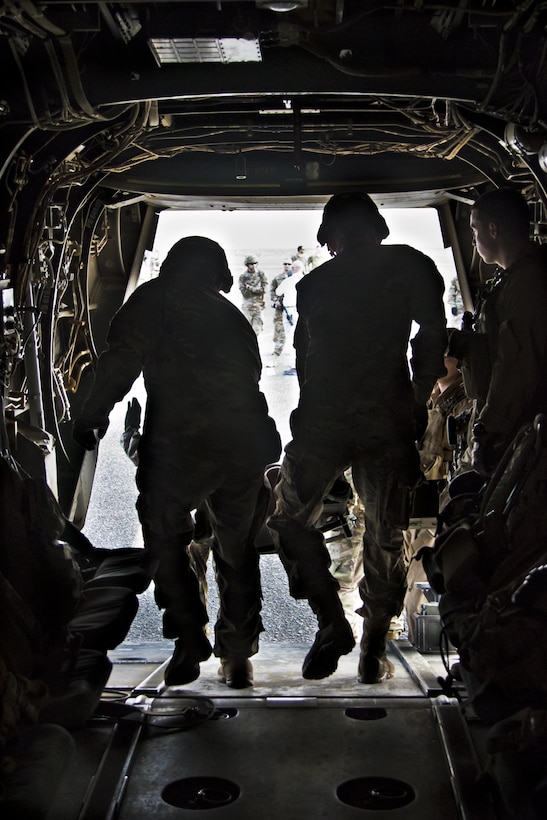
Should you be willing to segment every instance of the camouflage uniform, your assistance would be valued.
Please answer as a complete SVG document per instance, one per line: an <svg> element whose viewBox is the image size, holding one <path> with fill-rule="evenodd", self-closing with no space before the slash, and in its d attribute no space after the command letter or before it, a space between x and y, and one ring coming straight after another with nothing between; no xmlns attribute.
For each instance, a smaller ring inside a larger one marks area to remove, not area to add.
<svg viewBox="0 0 547 820"><path fill-rule="evenodd" d="M140 286L114 317L108 334L108 349L99 359L94 387L83 409L86 425L105 429L112 406L124 397L142 370L148 399L139 450L137 507L146 545L156 560L155 593L158 606L165 610L163 622L164 637L181 637L191 645L208 620L195 575L190 569L186 546L191 542L194 530L191 511L206 503L214 533L213 550L221 605L215 629L215 654L220 657L233 656L248 657L257 652L261 621L261 586L254 537L264 518L256 510L269 499L264 487L264 467L280 455L280 439L258 386L261 364L255 335L238 309L214 290L180 286L174 271Z"/></svg>
<svg viewBox="0 0 547 820"><path fill-rule="evenodd" d="M302 273L305 275L307 272L307 262L303 248L301 251L297 249L297 253L291 256L291 262L299 262L302 266Z"/></svg>
<svg viewBox="0 0 547 820"><path fill-rule="evenodd" d="M356 640L360 639L362 631L362 619L358 614L361 602L359 592L359 582L363 575L363 562L362 539L364 531L364 507L352 484L351 477L351 470L347 470L344 477L352 489L352 496L348 503L349 523L351 530L351 537L341 534L329 537L325 533L325 540L331 561L330 572L338 582L340 587L338 594L343 607L345 616L351 626Z"/></svg>
<svg viewBox="0 0 547 820"><path fill-rule="evenodd" d="M441 392L439 388L435 388L428 406L428 425L419 450L422 472L426 480L436 482L442 499L444 486L462 464L462 458L467 447L468 431L472 409L472 402L465 394L461 374L457 373L454 381ZM405 606L409 640L414 644L416 639L416 627L415 616L421 605L428 600L417 583L428 581L422 562L411 560L423 546L433 547L435 536L435 529L422 528L404 531L404 539L406 559L409 564L407 575L407 592L405 598ZM449 443L447 432L447 421L450 416L454 421L455 444Z"/></svg>
<svg viewBox="0 0 547 820"><path fill-rule="evenodd" d="M277 298L276 290L278 286L288 275L288 271L283 271L273 279L270 285L270 301L274 310L273 329L274 355L279 356L283 350L286 340L286 335L284 321L284 312L282 303Z"/></svg>
<svg viewBox="0 0 547 820"><path fill-rule="evenodd" d="M451 309L451 313L453 317L461 317L465 309L459 283L458 278L454 277L451 281L447 298L447 301Z"/></svg>
<svg viewBox="0 0 547 820"><path fill-rule="evenodd" d="M259 270L252 272L247 270L239 277L239 288L243 297L242 306L243 312L247 317L256 335L259 335L263 328L262 312L265 306L265 301L264 296L267 286L267 280L265 274Z"/></svg>
<svg viewBox="0 0 547 820"><path fill-rule="evenodd" d="M419 450L422 471L427 481L444 481L453 475L467 446L467 435L472 406L472 402L465 393L461 374L458 374L452 383L442 390L435 388L428 406L428 425ZM447 421L450 416L454 421L454 429L455 443L448 442Z"/></svg>
<svg viewBox="0 0 547 820"><path fill-rule="evenodd" d="M329 572L330 557L321 533L314 527L321 512L321 500L336 477L352 466L353 483L365 506L365 529L363 540L365 575L360 584L364 618L385 624L384 635L392 615L400 613L403 602L406 572L401 531L408 527L408 494L420 476L413 415L416 400L425 405L435 381L444 373L443 356L446 340L442 279L431 259L407 246L381 246L368 243L355 245L305 276L298 286L298 320L295 341L300 392L299 405L290 418L293 439L287 446L277 490L277 508L268 525L276 533L281 557L288 572L291 594L296 598L307 597L314 612L321 610L321 592L339 585ZM408 373L407 348L412 320L421 326L412 343L413 384Z"/></svg>

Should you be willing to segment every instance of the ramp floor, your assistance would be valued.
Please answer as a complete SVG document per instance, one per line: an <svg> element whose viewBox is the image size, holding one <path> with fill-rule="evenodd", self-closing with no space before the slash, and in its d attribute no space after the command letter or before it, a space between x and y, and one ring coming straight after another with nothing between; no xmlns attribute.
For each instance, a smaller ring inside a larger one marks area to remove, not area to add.
<svg viewBox="0 0 547 820"><path fill-rule="evenodd" d="M349 820L365 812L367 817L384 817L387 809L391 816L429 820L456 820L459 815L436 715L427 699L373 699L373 706L364 706L361 700L349 698L294 699L286 698L240 699L223 703L225 718L209 720L191 730L172 735L146 733L140 744L119 816L121 820L140 817L183 818L195 817L195 810L208 810L209 817L230 820L254 820L274 818L290 820Z"/></svg>
<svg viewBox="0 0 547 820"><path fill-rule="evenodd" d="M478 784L480 766L459 702L443 695L436 678L444 672L439 657L419 655L405 640L390 644L389 655L396 668L394 679L368 687L357 682L358 649L341 659L336 674L322 681L304 681L300 667L308 646L291 644L266 644L253 659L255 682L253 689L231 690L217 676L218 660L213 658L202 664L200 679L185 687L166 687L162 678L171 648L168 642L151 645L124 645L111 654L115 666L102 704L105 714L75 736L78 746L73 776L61 791L50 820L190 820L200 810L213 820L345 820L394 817L409 820L486 820L492 816L488 799ZM123 715L135 706L140 712Z"/></svg>

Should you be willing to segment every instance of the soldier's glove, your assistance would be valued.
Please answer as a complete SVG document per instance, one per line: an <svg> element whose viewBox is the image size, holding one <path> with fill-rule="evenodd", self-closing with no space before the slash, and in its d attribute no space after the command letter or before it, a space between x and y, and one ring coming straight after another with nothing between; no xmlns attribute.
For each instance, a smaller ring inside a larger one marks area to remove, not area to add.
<svg viewBox="0 0 547 820"><path fill-rule="evenodd" d="M125 420L125 429L130 428L137 430L139 429L141 421L141 408L140 404L136 398L133 398L128 404Z"/></svg>
<svg viewBox="0 0 547 820"><path fill-rule="evenodd" d="M498 434L488 432L482 422L478 422L473 425L472 452L472 466L482 477L487 478L491 476L503 453L503 442L501 438Z"/></svg>
<svg viewBox="0 0 547 820"><path fill-rule="evenodd" d="M106 432L108 425L100 428L93 428L83 420L79 419L74 421L72 433L73 439L82 447L86 450L93 450L97 445L99 439L103 438Z"/></svg>

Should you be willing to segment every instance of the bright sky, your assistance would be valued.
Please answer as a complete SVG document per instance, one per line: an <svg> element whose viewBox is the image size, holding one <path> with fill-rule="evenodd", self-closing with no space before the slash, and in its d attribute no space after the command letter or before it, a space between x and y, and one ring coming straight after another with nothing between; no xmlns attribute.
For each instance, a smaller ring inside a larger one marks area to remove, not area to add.
<svg viewBox="0 0 547 820"><path fill-rule="evenodd" d="M302 244L306 251L313 251L317 244L316 236L321 220L322 208L317 210L269 211L166 211L161 214L155 243L161 262L174 242L186 235L203 235L215 240L228 252L243 249L253 252L260 248L292 248ZM407 243L429 254L431 248L442 248L437 213L433 208L416 209L382 209L391 233L386 243Z"/></svg>
<svg viewBox="0 0 547 820"><path fill-rule="evenodd" d="M213 210L207 211L163 211L160 216L154 247L160 264L174 243L184 236L195 235L206 236L218 242L225 249L235 281L243 269L243 257L239 271L234 253L259 253L264 249L280 249L280 253L303 245L306 256L311 254L317 246L316 236L321 220L322 208L315 210L274 211L244 210L228 211ZM452 317L447 299L450 285L456 274L452 250L444 248L437 212L434 208L399 209L381 209L391 232L385 244L408 244L422 251L433 259L445 281L445 298L449 325L459 321ZM228 298L236 303L240 297L236 286Z"/></svg>

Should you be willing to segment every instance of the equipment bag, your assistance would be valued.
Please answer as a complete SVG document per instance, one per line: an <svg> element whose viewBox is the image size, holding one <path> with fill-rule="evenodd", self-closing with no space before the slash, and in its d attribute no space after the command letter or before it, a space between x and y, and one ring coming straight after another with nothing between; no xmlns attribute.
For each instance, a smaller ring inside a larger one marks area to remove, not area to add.
<svg viewBox="0 0 547 820"><path fill-rule="evenodd" d="M461 672L471 703L479 716L487 720L498 720L529 704L539 709L547 704L547 595L532 594L532 590L545 590L547 571L543 566L547 561L547 427L545 415L538 415L532 424L525 425L514 438L489 482L460 508L466 511L462 519L449 524L451 511L441 524L434 547L420 552L431 587L440 594L439 613L449 639L459 651ZM457 496L450 504L458 508Z"/></svg>

